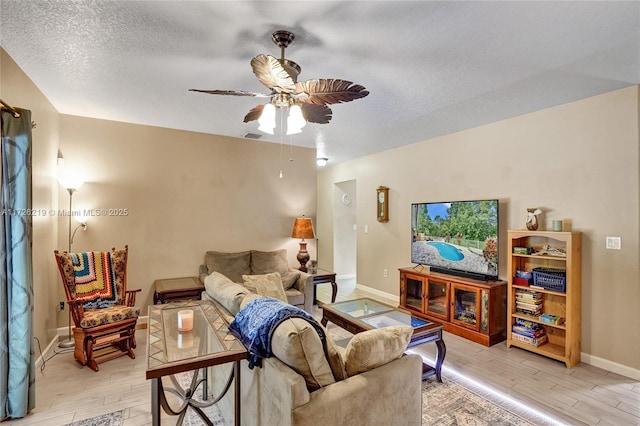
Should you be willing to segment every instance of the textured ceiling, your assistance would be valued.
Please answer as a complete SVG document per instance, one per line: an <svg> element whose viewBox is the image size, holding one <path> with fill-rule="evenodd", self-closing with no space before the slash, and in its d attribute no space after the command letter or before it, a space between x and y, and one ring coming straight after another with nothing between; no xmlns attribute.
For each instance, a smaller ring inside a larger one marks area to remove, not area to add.
<svg viewBox="0 0 640 426"><path fill-rule="evenodd" d="M367 98L333 106L333 119L328 125L308 124L301 134L283 138L284 143L317 148L319 156L327 156L334 163L640 83L640 2L546 2L292 1L33 1L0 0L0 44L61 113L238 137L258 131L256 122L246 124L241 121L250 109L265 100L246 97L215 96L186 91L190 88L266 91L252 73L249 62L259 52L279 56L279 50L269 38L276 29L290 29L297 37L285 55L302 67L301 81L313 78L341 78L363 85L371 92ZM260 140L280 142L279 134Z"/></svg>

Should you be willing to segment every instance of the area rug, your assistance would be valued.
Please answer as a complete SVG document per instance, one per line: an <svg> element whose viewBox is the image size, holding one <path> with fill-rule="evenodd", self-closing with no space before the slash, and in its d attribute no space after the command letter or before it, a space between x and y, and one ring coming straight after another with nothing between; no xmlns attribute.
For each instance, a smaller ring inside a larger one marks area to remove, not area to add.
<svg viewBox="0 0 640 426"><path fill-rule="evenodd" d="M92 418L86 419L71 423L65 426L121 426L123 422L123 410L119 410L114 412L98 416Z"/></svg>
<svg viewBox="0 0 640 426"><path fill-rule="evenodd" d="M423 404L422 425L463 426L479 426L483 425L500 426L532 426L530 423L506 410L475 394L463 387L444 378L442 384L433 379L429 379L422 382L422 398Z"/></svg>

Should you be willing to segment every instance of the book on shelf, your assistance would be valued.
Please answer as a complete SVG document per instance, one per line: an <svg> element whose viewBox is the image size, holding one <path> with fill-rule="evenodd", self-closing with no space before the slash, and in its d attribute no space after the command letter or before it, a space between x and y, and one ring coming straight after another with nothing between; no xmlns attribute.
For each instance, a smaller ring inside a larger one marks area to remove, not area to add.
<svg viewBox="0 0 640 426"><path fill-rule="evenodd" d="M543 294L539 292L520 289L515 290L515 296L519 298L537 300L542 300L543 298Z"/></svg>
<svg viewBox="0 0 640 426"><path fill-rule="evenodd" d="M522 298L518 296L516 296L516 302L519 303L524 303L534 305L540 305L544 302L542 301L544 300L540 299Z"/></svg>
<svg viewBox="0 0 640 426"><path fill-rule="evenodd" d="M545 313L541 315L540 316L540 321L544 323L550 324L557 325L564 323L564 318L559 317L558 315L548 314L549 313Z"/></svg>
<svg viewBox="0 0 640 426"><path fill-rule="evenodd" d="M547 335L545 334L539 337L530 337L513 332L512 333L512 340L521 342L537 347L546 342L547 342Z"/></svg>
<svg viewBox="0 0 640 426"><path fill-rule="evenodd" d="M537 306L533 305L523 304L516 303L516 312L522 313L526 315L536 316L536 317L540 315L542 312L542 306Z"/></svg>
<svg viewBox="0 0 640 426"><path fill-rule="evenodd" d="M524 315L535 317L538 317L540 314L540 312L528 310L529 309L517 308L516 309L516 313L518 313Z"/></svg>
<svg viewBox="0 0 640 426"><path fill-rule="evenodd" d="M536 330L543 329L542 325L541 325L537 322L526 319L516 317L515 320L515 325L519 325L527 328L532 330Z"/></svg>
<svg viewBox="0 0 640 426"><path fill-rule="evenodd" d="M537 338L541 336L546 334L544 328L534 329L528 327L517 325L512 325L512 332L525 336L529 337L533 337Z"/></svg>

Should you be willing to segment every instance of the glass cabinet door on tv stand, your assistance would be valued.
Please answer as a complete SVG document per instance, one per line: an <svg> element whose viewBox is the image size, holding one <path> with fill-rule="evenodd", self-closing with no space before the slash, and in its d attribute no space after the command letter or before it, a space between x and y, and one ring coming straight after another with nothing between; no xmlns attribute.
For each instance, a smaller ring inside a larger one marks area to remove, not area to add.
<svg viewBox="0 0 640 426"><path fill-rule="evenodd" d="M448 298L448 288L447 282L429 279L427 279L427 290L426 313L433 316L444 320L448 319L448 309L449 305Z"/></svg>
<svg viewBox="0 0 640 426"><path fill-rule="evenodd" d="M447 320L449 316L449 282L442 280L431 279L419 274L401 273L401 306L420 313L425 313L438 319Z"/></svg>
<svg viewBox="0 0 640 426"><path fill-rule="evenodd" d="M481 291L477 288L468 286L461 284L453 283L451 287L452 294L452 316L451 321L459 325L475 330L479 330L480 319L485 317L486 313L481 314L480 303L480 295Z"/></svg>
<svg viewBox="0 0 640 426"><path fill-rule="evenodd" d="M408 308L421 312L423 311L424 298L426 294L425 283L424 277L410 274L406 274L403 278L403 290L401 296L401 304Z"/></svg>

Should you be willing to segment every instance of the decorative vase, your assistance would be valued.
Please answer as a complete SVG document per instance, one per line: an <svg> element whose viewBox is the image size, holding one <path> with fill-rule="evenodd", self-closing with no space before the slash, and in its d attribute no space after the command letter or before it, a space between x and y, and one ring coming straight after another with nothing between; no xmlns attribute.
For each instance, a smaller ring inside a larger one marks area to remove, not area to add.
<svg viewBox="0 0 640 426"><path fill-rule="evenodd" d="M539 209L535 208L528 208L527 211L527 215L526 226L528 230L532 230L533 231L538 229L538 225L539 221L537 216L541 214L543 212Z"/></svg>

